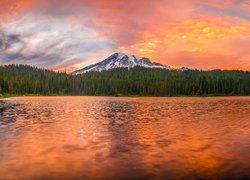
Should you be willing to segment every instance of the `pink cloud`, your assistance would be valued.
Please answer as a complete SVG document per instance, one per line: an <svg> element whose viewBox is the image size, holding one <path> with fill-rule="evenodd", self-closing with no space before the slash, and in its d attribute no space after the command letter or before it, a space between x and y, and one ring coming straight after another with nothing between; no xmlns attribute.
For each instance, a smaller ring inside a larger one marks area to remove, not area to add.
<svg viewBox="0 0 250 180"><path fill-rule="evenodd" d="M250 3L246 0L239 1L233 0L227 0L218 2L217 0L185 0L181 1L163 0L151 1L153 0L125 0L121 1L115 0L63 0L59 1L39 0L25 0L21 1L15 0L0 0L0 17L7 17L11 14L11 21L15 21L15 14L18 18L18 13L22 13L28 16L35 16L39 21L43 18L50 18L63 24L63 28L81 29L90 28L93 32L89 33L94 37L93 42L96 37L117 46L112 49L102 50L105 54L112 53L117 50L123 50L127 52L149 57L164 64L175 66L189 66L208 69L211 68L226 68L230 66L238 67L245 69L249 67L248 60L250 27L249 23L246 19L239 17L229 17L219 13L213 14L207 11L203 13L199 8L208 6L224 10L229 9L241 10L245 15L249 15L250 9ZM71 69L74 65L69 63L68 65ZM60 68L60 63L55 67ZM100 52L97 47L96 53ZM78 38L82 41L84 39Z"/></svg>

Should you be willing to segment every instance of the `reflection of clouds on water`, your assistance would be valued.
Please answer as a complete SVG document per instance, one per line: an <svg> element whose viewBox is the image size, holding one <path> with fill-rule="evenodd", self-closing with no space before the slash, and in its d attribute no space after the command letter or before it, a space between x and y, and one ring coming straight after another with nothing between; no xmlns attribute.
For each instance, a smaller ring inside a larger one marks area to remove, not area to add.
<svg viewBox="0 0 250 180"><path fill-rule="evenodd" d="M50 178L78 179L82 178L119 179L123 178L144 179L152 178L167 179L182 179L186 178L193 179L199 178L212 179L225 179L230 176L243 178L250 177L248 170L250 165L247 160L249 156L249 132L250 127L249 120L250 114L249 107L250 103L249 98L127 98L95 97L26 97L24 98L13 98L5 102L11 106L1 113L0 126L0 175L4 174L7 180L17 176L21 179ZM24 172L24 168L29 170Z"/></svg>

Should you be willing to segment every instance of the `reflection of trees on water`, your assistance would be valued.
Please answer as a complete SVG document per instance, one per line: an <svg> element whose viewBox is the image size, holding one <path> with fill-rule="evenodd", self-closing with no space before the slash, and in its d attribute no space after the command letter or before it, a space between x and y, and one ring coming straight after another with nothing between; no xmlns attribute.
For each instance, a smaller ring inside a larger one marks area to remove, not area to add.
<svg viewBox="0 0 250 180"><path fill-rule="evenodd" d="M111 139L110 158L112 158L116 161L118 169L123 171L118 175L130 178L154 178L158 171L165 169L166 172L161 175L162 177L173 175L172 169L168 168L165 159L163 158L164 150L168 148L172 141L168 136L168 128L164 120L170 118L168 113L161 108L165 107L162 103L152 102L149 100L134 100L122 100L120 101L116 100L104 102L104 109L106 117L109 122L108 130L110 131L112 135Z"/></svg>
<svg viewBox="0 0 250 180"><path fill-rule="evenodd" d="M20 128L15 128L15 124L18 118L19 114L26 110L23 108L21 108L20 104L17 104L3 101L1 102L0 102L2 107L3 107L1 111L0 109L0 143L5 139L7 139L13 137L18 136L21 132Z"/></svg>
<svg viewBox="0 0 250 180"><path fill-rule="evenodd" d="M56 160L57 164L61 169L53 165L48 167L56 171L60 170L63 178L65 171L68 175L68 179L72 176L92 177L99 173L100 176L111 177L102 179L147 179L156 177L160 179L194 179L201 178L205 175L211 179L219 174L222 180L231 177L249 179L249 163L247 159L248 155L249 115L249 100L245 102L241 99L236 101L205 99L172 99L161 101L155 97L153 101L149 99L119 98L101 98L90 100L84 97L83 99L51 99L20 100L0 102L6 108L0 112L0 160L4 154L18 154L18 162L23 162L27 159L25 155L29 155L29 160L26 164L16 163L20 169L33 167L32 162L39 162L47 167L46 163L55 161L54 157L59 156L63 158ZM16 148L8 144L13 144ZM236 168L235 164L240 164ZM67 173L71 170L71 175ZM47 168L44 172L48 173ZM222 166L227 163L226 167Z"/></svg>
<svg viewBox="0 0 250 180"><path fill-rule="evenodd" d="M43 123L48 122L49 119L52 114L52 110L49 106L45 107L35 106L31 106L27 104L18 103L14 102L4 102L3 104L4 108L1 112L0 110L0 118L1 116L0 122L3 124L15 123L17 120L17 119L21 121L21 123L28 125L31 123Z"/></svg>
<svg viewBox="0 0 250 180"><path fill-rule="evenodd" d="M23 111L25 111L25 109L21 108L20 109L20 104L16 104L8 102L3 101L1 102L0 103L0 108L1 106L0 113L0 125L3 124L15 123L19 113Z"/></svg>
<svg viewBox="0 0 250 180"><path fill-rule="evenodd" d="M110 100L104 102L103 108L105 119L109 122L108 129L111 133L110 144L110 152L108 158L115 163L114 168L115 174L117 177L136 178L147 178L149 175L143 170L141 165L142 161L141 156L138 154L140 146L137 137L138 137L136 123L137 125L137 109L138 107L137 102L132 101L116 100Z"/></svg>
<svg viewBox="0 0 250 180"><path fill-rule="evenodd" d="M48 108L43 108L36 106L31 106L28 104L16 102L8 101L4 102L0 102L4 108L0 113L0 139L2 139L14 137L19 136L26 131L35 126L40 127L49 122L49 116L50 118L52 112L50 107L46 107Z"/></svg>
<svg viewBox="0 0 250 180"><path fill-rule="evenodd" d="M130 102L114 101L106 101L102 110L106 113L104 115L109 121L110 128L117 128L125 125L126 124L135 122L136 114L136 107L134 102Z"/></svg>

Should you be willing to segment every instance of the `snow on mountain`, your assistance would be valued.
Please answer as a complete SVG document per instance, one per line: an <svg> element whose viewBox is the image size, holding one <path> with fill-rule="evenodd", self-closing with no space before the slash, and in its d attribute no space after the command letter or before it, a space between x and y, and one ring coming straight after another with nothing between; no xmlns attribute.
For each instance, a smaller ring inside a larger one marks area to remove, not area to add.
<svg viewBox="0 0 250 180"><path fill-rule="evenodd" d="M130 55L122 53L115 53L106 59L98 63L91 65L79 70L73 72L72 74L75 75L79 74L83 74L90 71L99 71L99 72L116 68L122 68L122 67L130 69L136 66L139 66L147 68L158 68L165 69L169 70L172 69L171 67L160 64L161 63L152 62L147 58L137 56L133 55Z"/></svg>
<svg viewBox="0 0 250 180"><path fill-rule="evenodd" d="M186 67L181 67L183 68L179 68L178 70L184 72L182 71L186 71L190 70L190 69Z"/></svg>

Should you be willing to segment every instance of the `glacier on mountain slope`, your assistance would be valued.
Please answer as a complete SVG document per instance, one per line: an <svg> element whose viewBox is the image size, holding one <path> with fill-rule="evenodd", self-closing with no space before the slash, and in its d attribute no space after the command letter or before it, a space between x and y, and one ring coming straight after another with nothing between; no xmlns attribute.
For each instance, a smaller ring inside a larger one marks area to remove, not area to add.
<svg viewBox="0 0 250 180"><path fill-rule="evenodd" d="M120 53L115 53L110 56L106 59L98 63L91 65L79 70L73 72L72 74L75 75L79 74L83 74L87 72L94 71L99 71L99 72L116 68L128 68L128 69L132 68L136 66L139 66L147 68L158 68L170 70L173 69L169 66L166 66L159 63L153 62L152 62L147 58L137 56L133 55L130 55L122 53L118 52Z"/></svg>

